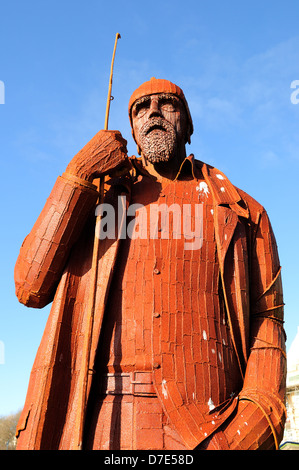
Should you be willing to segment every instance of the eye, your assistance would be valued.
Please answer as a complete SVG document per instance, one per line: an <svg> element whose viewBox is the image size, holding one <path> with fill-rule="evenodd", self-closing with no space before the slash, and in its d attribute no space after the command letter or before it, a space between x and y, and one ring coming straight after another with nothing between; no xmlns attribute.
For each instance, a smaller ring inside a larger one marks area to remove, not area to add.
<svg viewBox="0 0 299 470"><path fill-rule="evenodd" d="M141 117L146 113L150 106L150 100L145 100L138 103L136 103L133 109L133 114L134 116L139 118Z"/></svg>
<svg viewBox="0 0 299 470"><path fill-rule="evenodd" d="M168 97L170 98L162 98L160 101L160 109L164 111L170 112L174 112L177 110L177 106L178 106L177 100L172 97Z"/></svg>

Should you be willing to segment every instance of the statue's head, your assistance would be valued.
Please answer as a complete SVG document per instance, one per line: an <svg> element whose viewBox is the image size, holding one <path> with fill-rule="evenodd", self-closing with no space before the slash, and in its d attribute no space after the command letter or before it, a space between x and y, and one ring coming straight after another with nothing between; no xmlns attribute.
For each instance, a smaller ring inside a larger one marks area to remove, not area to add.
<svg viewBox="0 0 299 470"><path fill-rule="evenodd" d="M168 161L179 148L190 142L190 138L193 132L193 125L188 105L183 92L178 86L167 80L153 78L149 81L144 83L133 92L129 102L129 114L132 130L132 134L137 144L138 152L142 151L147 160L153 163L164 161Z"/></svg>

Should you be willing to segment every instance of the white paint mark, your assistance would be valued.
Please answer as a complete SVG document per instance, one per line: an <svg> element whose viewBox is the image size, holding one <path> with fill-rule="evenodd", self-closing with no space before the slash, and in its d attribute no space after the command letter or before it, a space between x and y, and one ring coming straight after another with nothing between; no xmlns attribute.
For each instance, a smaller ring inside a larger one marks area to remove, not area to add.
<svg viewBox="0 0 299 470"><path fill-rule="evenodd" d="M212 348L211 351L214 355L215 353L215 349Z"/></svg>
<svg viewBox="0 0 299 470"><path fill-rule="evenodd" d="M211 424L215 425L215 421L212 421Z"/></svg>
<svg viewBox="0 0 299 470"><path fill-rule="evenodd" d="M222 361L222 357L220 352L219 351L218 356L221 363Z"/></svg>
<svg viewBox="0 0 299 470"><path fill-rule="evenodd" d="M212 411L215 407L215 406L211 398L209 398L208 405L210 411Z"/></svg>
<svg viewBox="0 0 299 470"><path fill-rule="evenodd" d="M217 174L216 177L221 180L225 180L224 179L223 175L219 174Z"/></svg>
<svg viewBox="0 0 299 470"><path fill-rule="evenodd" d="M214 210L212 208L211 211L210 211L212 215L214 214Z"/></svg>
<svg viewBox="0 0 299 470"><path fill-rule="evenodd" d="M165 399L169 398L168 397L168 393L167 390L166 381L164 378L162 381L162 393Z"/></svg>
<svg viewBox="0 0 299 470"><path fill-rule="evenodd" d="M221 192L225 192L225 188L223 187L220 188Z"/></svg>
<svg viewBox="0 0 299 470"><path fill-rule="evenodd" d="M202 192L207 195L209 193L209 189L207 183L203 181L198 184L200 185L196 187L196 190L200 191L201 192Z"/></svg>
<svg viewBox="0 0 299 470"><path fill-rule="evenodd" d="M207 334L205 330L203 330L203 339L206 340L207 340Z"/></svg>

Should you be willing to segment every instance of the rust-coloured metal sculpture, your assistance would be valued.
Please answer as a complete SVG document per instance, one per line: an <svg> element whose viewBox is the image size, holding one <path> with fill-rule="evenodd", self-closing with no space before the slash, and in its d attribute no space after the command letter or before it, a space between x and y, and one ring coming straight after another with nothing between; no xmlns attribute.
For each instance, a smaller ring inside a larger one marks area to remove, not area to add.
<svg viewBox="0 0 299 470"><path fill-rule="evenodd" d="M78 429L76 415L82 384L80 377L84 337L88 336L87 305L90 292L95 210L98 196L93 180L109 173L110 179L105 185L104 205L96 209L103 215L102 226L98 231L99 241L94 323L90 339L90 361L88 365L87 408L84 414L83 449L198 449L275 449L282 438L285 419L285 385L286 363L281 272L275 239L266 211L258 202L234 186L221 171L186 155L185 145L194 131L191 116L183 91L171 82L154 78L138 87L129 101L129 114L133 135L142 158L127 157L126 142L118 131L101 131L72 159L63 175L59 177L34 227L23 243L15 269L16 294L26 306L40 308L54 301L31 374L26 401L17 429L18 449L78 449ZM120 168L124 176L116 176Z"/></svg>

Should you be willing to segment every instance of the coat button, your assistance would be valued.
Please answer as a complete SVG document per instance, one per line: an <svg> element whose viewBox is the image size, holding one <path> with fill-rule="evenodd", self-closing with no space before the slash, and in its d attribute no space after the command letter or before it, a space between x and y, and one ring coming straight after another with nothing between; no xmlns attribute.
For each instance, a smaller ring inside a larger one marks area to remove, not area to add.
<svg viewBox="0 0 299 470"><path fill-rule="evenodd" d="M158 362L154 362L153 367L155 369L159 369L160 368L160 364Z"/></svg>
<svg viewBox="0 0 299 470"><path fill-rule="evenodd" d="M153 315L155 318L159 318L160 317L160 313L158 312L154 312Z"/></svg>
<svg viewBox="0 0 299 470"><path fill-rule="evenodd" d="M155 268L153 271L154 274L160 274L160 273L159 269Z"/></svg>

